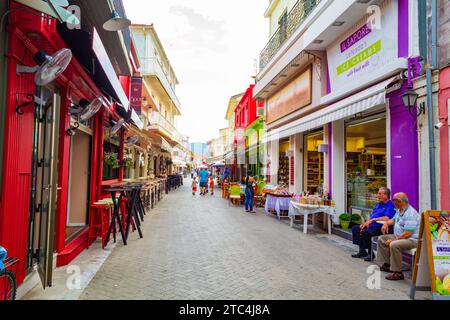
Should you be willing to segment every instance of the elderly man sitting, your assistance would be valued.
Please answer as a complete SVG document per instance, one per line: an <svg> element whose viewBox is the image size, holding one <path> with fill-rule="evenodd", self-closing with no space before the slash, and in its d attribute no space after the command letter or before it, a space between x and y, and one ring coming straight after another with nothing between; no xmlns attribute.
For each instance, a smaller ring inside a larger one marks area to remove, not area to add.
<svg viewBox="0 0 450 320"><path fill-rule="evenodd" d="M393 272L385 278L388 280L403 280L404 276L402 270L402 253L417 247L417 242L420 223L420 215L409 203L408 196L404 193L398 193L394 195L393 201L398 211L392 220L387 221L382 228L382 231L385 235L390 226L394 226L394 234L381 236L378 240L378 258L383 264L380 271L387 272Z"/></svg>
<svg viewBox="0 0 450 320"><path fill-rule="evenodd" d="M372 261L375 255L369 256L367 250L370 250L371 242L371 238L377 236L382 235L381 228L383 226L376 221L386 221L393 218L395 214L395 208L393 203L390 199L391 194L390 189L384 187L379 189L377 196L379 203L375 205L370 217L370 219L363 224L352 227L353 240L353 244L359 245L359 252L351 256L354 258L363 258L367 261Z"/></svg>

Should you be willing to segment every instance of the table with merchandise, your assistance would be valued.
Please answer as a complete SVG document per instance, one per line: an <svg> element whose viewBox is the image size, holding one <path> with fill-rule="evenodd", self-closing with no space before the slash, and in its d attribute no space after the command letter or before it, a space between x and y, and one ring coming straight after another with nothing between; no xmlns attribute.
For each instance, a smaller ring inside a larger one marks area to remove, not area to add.
<svg viewBox="0 0 450 320"><path fill-rule="evenodd" d="M305 234L307 234L308 222L308 216L312 214L312 227L315 223L315 214L324 214L326 217L326 224L328 229L328 233L331 234L332 218L336 216L335 209L334 205L324 205L320 203L315 204L309 203L309 204L304 201L300 202L295 200L290 202L289 207L289 217L291 221L291 227L293 227L294 221L297 216L303 216L303 230ZM325 219L324 224L325 226Z"/></svg>

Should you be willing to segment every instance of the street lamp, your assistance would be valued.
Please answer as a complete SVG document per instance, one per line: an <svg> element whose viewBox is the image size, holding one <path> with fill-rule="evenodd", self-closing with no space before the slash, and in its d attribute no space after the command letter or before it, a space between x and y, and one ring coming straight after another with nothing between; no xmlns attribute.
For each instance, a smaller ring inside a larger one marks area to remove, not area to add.
<svg viewBox="0 0 450 320"><path fill-rule="evenodd" d="M103 24L103 29L113 32L115 31L119 31L128 27L131 25L131 21L128 19L121 17L117 11L115 9L113 3L109 2L112 8L112 15L111 19L110 19Z"/></svg>

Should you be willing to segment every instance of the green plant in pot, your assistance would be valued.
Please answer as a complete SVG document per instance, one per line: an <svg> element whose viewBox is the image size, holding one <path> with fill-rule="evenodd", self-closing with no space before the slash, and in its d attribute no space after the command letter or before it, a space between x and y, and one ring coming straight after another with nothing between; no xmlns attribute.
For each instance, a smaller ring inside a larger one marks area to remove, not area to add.
<svg viewBox="0 0 450 320"><path fill-rule="evenodd" d="M356 214L353 214L351 217L351 224L358 225L362 223L362 219L360 215Z"/></svg>
<svg viewBox="0 0 450 320"><path fill-rule="evenodd" d="M110 166L114 169L120 168L119 167L119 162L117 157L115 153L109 152L104 154L104 160L107 165Z"/></svg>
<svg viewBox="0 0 450 320"><path fill-rule="evenodd" d="M349 227L351 221L350 216L348 213L344 213L339 216L340 222L340 226L341 224L342 229L347 230Z"/></svg>

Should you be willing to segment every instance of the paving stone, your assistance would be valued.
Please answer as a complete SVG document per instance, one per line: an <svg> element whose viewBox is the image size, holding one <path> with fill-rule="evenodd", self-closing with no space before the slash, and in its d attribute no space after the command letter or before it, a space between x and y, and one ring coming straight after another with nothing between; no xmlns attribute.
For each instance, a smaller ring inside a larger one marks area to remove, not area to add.
<svg viewBox="0 0 450 320"><path fill-rule="evenodd" d="M188 179L185 186L167 195L146 216L142 226L144 238L139 240L137 233L130 234L129 244L125 246L119 241L114 250L81 295L80 299L163 299L292 299L408 299L409 281L391 283L384 279L385 274L381 274L381 290L370 290L366 287L368 263L350 258L350 254L355 248L351 243L336 236L330 236L317 229L304 235L301 228L290 228L287 221L281 221L266 215L259 208L257 214L246 214L242 207L231 206L221 198L220 190L212 197L191 196Z"/></svg>

